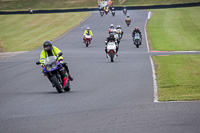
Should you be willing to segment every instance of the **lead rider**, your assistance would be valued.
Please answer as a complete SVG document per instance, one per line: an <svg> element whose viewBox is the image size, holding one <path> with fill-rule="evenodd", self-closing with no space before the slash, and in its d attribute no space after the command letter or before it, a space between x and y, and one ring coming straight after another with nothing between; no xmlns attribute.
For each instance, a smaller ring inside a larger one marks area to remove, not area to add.
<svg viewBox="0 0 200 133"><path fill-rule="evenodd" d="M117 41L114 36L115 35L111 33L109 36L108 38L107 36L105 43L105 48L106 56L108 59L107 54L107 46L108 42L115 42L116 46L116 56L118 56L117 51L118 53L118 48Z"/></svg>
<svg viewBox="0 0 200 133"><path fill-rule="evenodd" d="M41 52L40 57L40 62L43 67L44 63L44 59L50 56L54 56L58 57L58 53L59 53L62 51L60 50L56 47L52 45L52 42L47 40L47 41L44 42L43 45L44 50ZM69 76L69 80L72 81L73 81L73 79L70 74L69 71L69 69L67 63L66 64L63 60L63 56L60 56L58 59L58 60L63 67L65 68Z"/></svg>

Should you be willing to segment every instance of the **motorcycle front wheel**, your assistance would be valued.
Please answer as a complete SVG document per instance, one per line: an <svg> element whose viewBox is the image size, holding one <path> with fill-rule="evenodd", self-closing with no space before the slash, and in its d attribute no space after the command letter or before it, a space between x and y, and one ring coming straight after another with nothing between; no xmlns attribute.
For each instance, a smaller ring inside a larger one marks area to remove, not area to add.
<svg viewBox="0 0 200 133"><path fill-rule="evenodd" d="M56 75L53 75L52 77L52 81L56 88L58 93L63 93L64 91L62 87L62 85L63 84L59 83L59 81Z"/></svg>

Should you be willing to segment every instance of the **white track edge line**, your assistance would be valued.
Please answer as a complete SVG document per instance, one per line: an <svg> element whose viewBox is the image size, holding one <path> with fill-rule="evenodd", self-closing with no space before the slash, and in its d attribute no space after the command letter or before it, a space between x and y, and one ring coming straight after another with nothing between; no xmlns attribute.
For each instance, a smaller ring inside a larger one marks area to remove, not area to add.
<svg viewBox="0 0 200 133"><path fill-rule="evenodd" d="M192 101L160 101L162 102L158 101L158 90L156 76L154 64L152 57L153 56L150 56L150 60L152 69L153 82L154 86L154 101L152 102L159 103L187 103L196 102L200 102L200 101L196 100ZM150 52L149 44L148 41L147 36L146 27L148 20L149 18L150 20L151 11L149 11L148 14L148 16L145 23L145 27L144 28L146 41L148 52ZM194 52L200 52L200 51L172 51L174 52L178 52L176 53L181 52L189 52L187 53Z"/></svg>
<svg viewBox="0 0 200 133"><path fill-rule="evenodd" d="M152 70L153 83L154 89L154 101L152 102L159 102L158 99L157 89L158 91L157 86L157 84L155 70L153 60L151 56L150 57L149 56ZM145 27L144 28L146 41L147 47L148 52L150 52L150 50L147 36L146 27L149 17L151 12L148 12L148 16L145 23Z"/></svg>
<svg viewBox="0 0 200 133"><path fill-rule="evenodd" d="M147 37L146 26L148 21L148 17L147 18L145 23L144 32L145 30L145 35L147 47L148 52L150 52L149 44L148 41ZM149 13L148 11L148 15L149 16L150 11Z"/></svg>
<svg viewBox="0 0 200 133"><path fill-rule="evenodd" d="M152 70L153 83L154 87L154 101L152 102L159 102L158 99L158 90L156 78L155 69L152 57L150 55L150 59Z"/></svg>

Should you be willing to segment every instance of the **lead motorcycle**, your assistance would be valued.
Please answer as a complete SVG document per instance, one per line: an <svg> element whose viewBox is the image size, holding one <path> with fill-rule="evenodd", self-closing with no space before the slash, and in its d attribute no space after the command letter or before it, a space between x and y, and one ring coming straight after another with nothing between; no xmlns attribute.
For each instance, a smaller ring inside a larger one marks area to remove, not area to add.
<svg viewBox="0 0 200 133"><path fill-rule="evenodd" d="M58 56L59 57L63 55L62 53L59 53L57 58L56 56L51 56L44 59L44 65L42 66L43 68L42 73L43 71L44 76L47 76L52 84L53 87L56 87L57 92L60 93L66 92L70 91L71 87L70 89L70 83L69 76L65 69L60 63L58 60ZM40 65L41 64L38 60L38 62L36 62L36 65Z"/></svg>
<svg viewBox="0 0 200 133"><path fill-rule="evenodd" d="M107 47L107 57L111 60L109 61L114 62L115 57L116 59L116 53L117 55L116 50L116 46L117 48L116 42L108 42ZM107 41L106 42L107 44Z"/></svg>
<svg viewBox="0 0 200 133"><path fill-rule="evenodd" d="M141 44L142 40L139 33L136 33L134 37L133 35L133 42L136 47L137 47L138 49Z"/></svg>

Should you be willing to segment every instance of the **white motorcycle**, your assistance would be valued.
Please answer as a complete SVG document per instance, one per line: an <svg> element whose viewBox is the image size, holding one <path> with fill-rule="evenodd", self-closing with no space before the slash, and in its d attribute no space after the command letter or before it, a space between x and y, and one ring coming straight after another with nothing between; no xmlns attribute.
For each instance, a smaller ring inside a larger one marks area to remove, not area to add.
<svg viewBox="0 0 200 133"><path fill-rule="evenodd" d="M117 55L116 50L117 47L116 42L108 42L107 47L107 57L109 58L111 62L114 62L115 57L116 59L116 53Z"/></svg>

